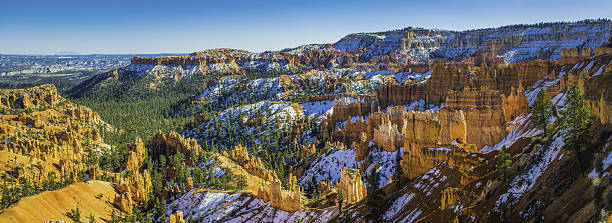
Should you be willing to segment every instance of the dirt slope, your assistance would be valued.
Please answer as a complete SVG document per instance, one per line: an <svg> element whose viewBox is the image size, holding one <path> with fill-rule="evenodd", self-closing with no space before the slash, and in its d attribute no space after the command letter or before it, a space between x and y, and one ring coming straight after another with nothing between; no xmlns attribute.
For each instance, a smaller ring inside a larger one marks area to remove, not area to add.
<svg viewBox="0 0 612 223"><path fill-rule="evenodd" d="M55 191L48 191L34 196L23 198L13 206L0 213L0 222L8 223L11 222L41 222L49 220L57 221L61 218L65 222L73 222L65 214L80 205L81 217L81 221L87 221L90 214L94 215L97 222L102 222L110 219L111 210L115 209L108 201L114 198L116 193L111 183L100 181L91 181L87 183L79 182ZM104 195L99 199L95 197L100 194Z"/></svg>

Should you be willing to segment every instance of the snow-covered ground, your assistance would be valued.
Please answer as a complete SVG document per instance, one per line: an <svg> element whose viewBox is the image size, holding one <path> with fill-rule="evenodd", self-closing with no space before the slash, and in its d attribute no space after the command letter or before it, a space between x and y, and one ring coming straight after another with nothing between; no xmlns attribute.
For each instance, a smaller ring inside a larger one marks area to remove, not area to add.
<svg viewBox="0 0 612 223"><path fill-rule="evenodd" d="M609 171L605 171L612 165L612 151L610 151L601 162L601 166L603 171L603 175L597 171L597 168L594 168L587 176L591 179L597 178L596 177L609 175L610 173ZM606 140L608 141L602 148L602 153L605 154L607 149L612 145L612 136L611 136Z"/></svg>
<svg viewBox="0 0 612 223"><path fill-rule="evenodd" d="M526 192L533 188L533 187L541 175L547 171L549 165L561 158L563 154L562 148L565 144L560 130L552 138L551 144L547 147L541 147L531 159L536 159L537 157L541 157L541 159L534 162L530 162L525 169L518 174L510 183L509 189L506 193L502 194L497 202L498 207L507 201L510 194L517 200Z"/></svg>
<svg viewBox="0 0 612 223"><path fill-rule="evenodd" d="M374 149L369 154L372 158L372 163L366 168L366 173L370 173L372 169L378 164L381 166L376 170L380 174L379 183L381 187L389 184L389 180L393 174L395 170L396 164L396 160L397 152L389 152L384 150L378 149ZM400 147L401 154L405 153L404 152L404 147Z"/></svg>
<svg viewBox="0 0 612 223"><path fill-rule="evenodd" d="M433 203L441 196L442 191L449 186L448 181L448 177L441 173L445 164L440 164L442 165L432 168L425 173L411 180L410 183L401 189L402 195L391 203L389 207L383 215L383 220L391 222L414 222L423 212L422 200L427 200Z"/></svg>
<svg viewBox="0 0 612 223"><path fill-rule="evenodd" d="M447 185L439 185L441 184L438 182L446 182L447 177L443 175L441 175L441 171L439 167L434 167L422 175L416 178L415 182L412 186L419 191L426 194L426 196L429 196L434 190L439 188L441 186L446 189Z"/></svg>
<svg viewBox="0 0 612 223"><path fill-rule="evenodd" d="M389 221L401 211L406 211L404 210L403 209L407 202L408 203L415 197L415 193L406 193L402 195L402 196L395 200L387 210L383 216L383 220ZM417 215L413 217L418 217L418 214L414 214Z"/></svg>
<svg viewBox="0 0 612 223"><path fill-rule="evenodd" d="M298 184L306 188L308 188L312 181L312 177L314 176L317 182L324 181L333 183L337 183L341 176L341 167L359 169L363 163L363 161L356 161L355 148L340 150L332 147L328 153L322 155L315 160L309 168L305 171L300 179L298 179ZM380 187L389 184L389 180L395 170L396 160L396 152L390 152L373 148L367 156L371 156L371 164L366 169L366 173L370 173L371 169L380 164L379 168L377 170L380 175L379 181ZM402 153L404 152L403 147L400 148ZM365 183L365 177L363 180Z"/></svg>
<svg viewBox="0 0 612 223"><path fill-rule="evenodd" d="M392 52L402 50L409 60L416 61L423 61L433 58L445 58L466 57L486 47L478 44L505 38L515 38L519 41L513 48L501 53L506 63L513 63L536 58L540 52L547 51L551 52L551 59L559 59L561 48L590 47L597 47L606 42L610 35L609 22L592 23L578 22L571 24L549 24L544 26L517 28L519 27L507 27L475 30L456 33L442 30L422 30L416 29L413 36L407 37L405 31L396 31L366 34L351 34L340 40L333 45L335 49L346 51L354 51L366 48L366 57L371 58L378 58ZM557 37L561 34L568 38L561 40ZM401 44L405 42L411 42L409 46Z"/></svg>
<svg viewBox="0 0 612 223"><path fill-rule="evenodd" d="M258 198L253 197L249 195L238 193L208 192L204 191L200 192L193 190L179 197L168 206L167 215L173 214L177 211L182 211L186 220L191 216L201 222L296 222L301 219L304 222L322 223L327 222L338 213L334 208L330 208L321 210L301 210L294 212L288 212L270 206L270 202L265 202Z"/></svg>
<svg viewBox="0 0 612 223"><path fill-rule="evenodd" d="M303 110L305 116L307 116L311 118L314 118L323 115L331 114L333 111L333 105L334 101L327 101L305 102L300 104Z"/></svg>
<svg viewBox="0 0 612 223"><path fill-rule="evenodd" d="M524 114L517 117L513 120L508 123L512 128L508 135L498 143L493 146L485 146L481 148L481 152L488 153L492 151L502 149L505 145L505 147L509 147L521 137L528 137L535 136L540 134L544 131L535 127L530 120L530 114Z"/></svg>
<svg viewBox="0 0 612 223"><path fill-rule="evenodd" d="M341 169L342 167L358 169L363 162L364 161L357 162L355 159L355 149L338 150L334 147L331 147L329 152L318 157L308 169L303 174L298 180L298 184L305 188L310 188L313 176L314 176L317 182L326 181L329 183L337 183L341 176Z"/></svg>
<svg viewBox="0 0 612 223"><path fill-rule="evenodd" d="M432 110L432 112L437 113L444 105L444 103L438 104L439 105L431 104L426 104L425 100L424 99L420 99L420 100L412 102L412 103L406 105L407 112L408 111L416 111L423 112L426 110Z"/></svg>

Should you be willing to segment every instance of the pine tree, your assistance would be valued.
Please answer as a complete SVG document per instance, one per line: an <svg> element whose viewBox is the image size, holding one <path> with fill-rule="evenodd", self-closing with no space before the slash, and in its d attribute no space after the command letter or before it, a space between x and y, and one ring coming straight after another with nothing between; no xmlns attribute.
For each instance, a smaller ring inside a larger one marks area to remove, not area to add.
<svg viewBox="0 0 612 223"><path fill-rule="evenodd" d="M498 179L505 181L503 182L507 181L508 176L510 169L512 165L512 160L510 154L506 152L506 147L504 146L500 151L497 157L498 158L496 166L496 170Z"/></svg>
<svg viewBox="0 0 612 223"><path fill-rule="evenodd" d="M373 168L367 178L368 184L370 187L370 191L368 194L366 203L367 207L370 211L369 219L372 220L376 222L380 220L380 218L384 211L384 208L386 205L384 201L384 191L379 188L379 182L380 174L375 170Z"/></svg>
<svg viewBox="0 0 612 223"><path fill-rule="evenodd" d="M342 190L339 190L338 197L338 203L339 211L342 211L343 205L344 200L345 200Z"/></svg>
<svg viewBox="0 0 612 223"><path fill-rule="evenodd" d="M544 135L547 136L547 129L546 127L552 115L552 104L550 99L546 95L545 89L543 89L538 92L536 99L530 109L531 111L531 117L538 127L544 129Z"/></svg>
<svg viewBox="0 0 612 223"><path fill-rule="evenodd" d="M77 205L76 209L71 209L69 213L68 214L70 219L76 222L80 223L81 221L80 203L78 202L77 201Z"/></svg>
<svg viewBox="0 0 612 223"><path fill-rule="evenodd" d="M247 182L246 177L245 175L241 175L237 177L237 188L240 190L244 190L247 186Z"/></svg>
<svg viewBox="0 0 612 223"><path fill-rule="evenodd" d="M609 42L604 45L606 47L612 47L612 36L611 36L608 41Z"/></svg>
<svg viewBox="0 0 612 223"><path fill-rule="evenodd" d="M564 108L562 120L562 127L565 131L563 135L565 143L569 146L565 147L577 149L583 144L587 142L587 131L591 124L590 115L590 109L586 105L584 97L577 86L574 86L568 91Z"/></svg>
<svg viewBox="0 0 612 223"><path fill-rule="evenodd" d="M403 174L403 171L401 166L401 162L402 158L401 149L398 148L396 152L396 163L395 170L393 174L393 182L395 182L397 186L398 185L400 184L400 180Z"/></svg>
<svg viewBox="0 0 612 223"><path fill-rule="evenodd" d="M379 181L380 177L380 175L376 169L372 168L369 175L367 175L367 180L369 188L369 192L373 192L374 190L378 189L380 185Z"/></svg>

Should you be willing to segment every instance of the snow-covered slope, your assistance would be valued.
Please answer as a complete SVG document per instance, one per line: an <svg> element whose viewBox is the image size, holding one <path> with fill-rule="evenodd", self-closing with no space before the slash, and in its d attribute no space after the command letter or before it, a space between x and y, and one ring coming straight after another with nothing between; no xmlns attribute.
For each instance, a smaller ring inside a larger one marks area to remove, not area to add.
<svg viewBox="0 0 612 223"><path fill-rule="evenodd" d="M173 214L177 211L182 211L187 220L191 215L194 220L202 222L297 222L300 220L303 222L322 223L327 222L337 214L337 208L334 207L320 210L313 210L309 209L292 212L288 212L270 206L270 202L265 202L248 194L236 193L218 192L200 191L192 190L179 197L168 206L167 215Z"/></svg>
<svg viewBox="0 0 612 223"><path fill-rule="evenodd" d="M612 34L611 22L607 20L597 20L593 21L583 21L571 23L555 23L531 25L520 25L497 28L473 30L460 32L440 30L417 29L411 28L399 31L365 34L351 34L341 39L333 45L335 49L346 51L355 51L365 48L368 58L377 58L398 51L408 56L411 60L420 61L432 58L449 58L470 56L478 51L493 51L497 55L502 56L507 63L513 63L538 58L541 53L549 55L548 59L559 59L561 48L590 47L596 47L606 42ZM495 49L488 48L495 44Z"/></svg>

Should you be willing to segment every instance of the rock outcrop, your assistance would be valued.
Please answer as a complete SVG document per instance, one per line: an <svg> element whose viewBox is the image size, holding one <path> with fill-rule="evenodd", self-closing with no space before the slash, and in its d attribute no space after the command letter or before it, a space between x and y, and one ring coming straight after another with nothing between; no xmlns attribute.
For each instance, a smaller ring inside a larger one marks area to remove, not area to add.
<svg viewBox="0 0 612 223"><path fill-rule="evenodd" d="M296 153L297 157L303 158L312 156L313 155L316 153L316 148L314 144L310 145L312 146L306 146L302 145L298 146L298 150Z"/></svg>
<svg viewBox="0 0 612 223"><path fill-rule="evenodd" d="M121 69L118 74L130 74L141 71L143 67L152 71L151 74L164 69L163 66L170 66L178 68L180 74L172 76L176 78L184 77L186 73L193 74L228 73L235 74L243 74L250 70L258 69L269 70L283 70L287 71L299 68L314 68L338 66L342 67L344 66L349 67L361 60L363 54L352 52L347 52L325 49L311 49L303 50L300 54L276 51L272 52L252 53L247 51L231 49L212 49L181 56L155 57L151 58L141 57L132 57L130 66Z"/></svg>
<svg viewBox="0 0 612 223"><path fill-rule="evenodd" d="M568 48L570 49L565 48L561 49L560 54L561 52L561 56L558 63L562 64L566 64L575 63L579 61L584 59L589 58L592 56L592 48L588 47L581 47L579 48Z"/></svg>
<svg viewBox="0 0 612 223"><path fill-rule="evenodd" d="M443 192L440 201L441 202L440 209L443 210L444 210L458 201L461 196L457 194L460 193L460 189L456 188L448 187L450 188L446 188Z"/></svg>
<svg viewBox="0 0 612 223"><path fill-rule="evenodd" d="M183 216L183 212L181 211L176 211L176 213L170 215L169 223L186 223Z"/></svg>
<svg viewBox="0 0 612 223"><path fill-rule="evenodd" d="M341 176L339 181L336 186L343 194L346 198L346 202L349 204L353 204L358 202L365 198L367 194L367 190L365 185L362 181L360 172L356 169L351 169L342 167L341 172Z"/></svg>
<svg viewBox="0 0 612 223"><path fill-rule="evenodd" d="M378 103L375 101L358 100L352 101L347 98L342 98L334 101L333 108L333 113L327 117L327 118L321 126L323 132L328 133L333 132L336 127L335 123L347 121L348 122L354 122L350 119L353 117L358 117L366 115L375 112L379 110ZM352 135L354 135L356 139L358 136L358 132Z"/></svg>
<svg viewBox="0 0 612 223"><path fill-rule="evenodd" d="M227 154L224 150L223 155L233 160L245 169L246 171L267 181L277 181L278 177L275 171L267 170L259 157L250 157L246 148L240 145L239 145L234 147L234 148L230 154Z"/></svg>
<svg viewBox="0 0 612 223"><path fill-rule="evenodd" d="M485 145L492 145L500 141L506 135L504 123L523 113L527 112L527 103L521 87L516 92L513 88L512 91L507 97L496 90L489 90L485 88L479 90L465 89L459 92L451 91L448 95L445 106L439 111L441 124L448 123L458 119L447 117L452 117L455 112L462 111L465 121L466 136L465 143L474 144L479 148ZM455 138L442 138L441 143L446 144Z"/></svg>
<svg viewBox="0 0 612 223"><path fill-rule="evenodd" d="M126 151L124 165L123 165L126 170L130 170L134 172L138 172L144 161L146 157L147 153L146 149L144 144L140 138L137 138L135 142L132 144L128 144L126 147Z"/></svg>
<svg viewBox="0 0 612 223"><path fill-rule="evenodd" d="M320 193L325 194L331 192L333 191L331 190L335 190L335 188L333 184L325 182L326 181L320 181L317 187L317 189Z"/></svg>
<svg viewBox="0 0 612 223"><path fill-rule="evenodd" d="M578 84L585 97L587 106L589 106L592 115L598 119L602 125L612 124L612 68L610 71L606 71L594 77L585 80ZM600 62L604 63L607 61L602 61Z"/></svg>
<svg viewBox="0 0 612 223"><path fill-rule="evenodd" d="M109 175L104 172L83 164L83 158L88 156L86 149L93 150L106 150L109 146L103 143L98 127L106 127L105 123L100 120L98 114L83 106L75 105L57 95L57 89L52 85L42 85L25 89L0 90L0 109L3 113L0 117L0 137L4 140L0 140L0 151L28 158L29 162L23 162L13 174L19 182L41 183L45 181L71 177L76 180L77 176L85 174L92 177Z"/></svg>
<svg viewBox="0 0 612 223"><path fill-rule="evenodd" d="M400 147L402 147L404 143L404 136L398 129L397 125L392 124L390 120L383 119L383 121L379 127L374 130L373 137L374 143L380 148L382 148L387 151L394 151Z"/></svg>
<svg viewBox="0 0 612 223"><path fill-rule="evenodd" d="M294 212L301 209L301 188L296 185L293 188L293 195L284 195L284 193L281 189L280 181L273 181L267 188L262 186L258 191L257 197L264 200L264 202L271 202L271 206L290 212Z"/></svg>
<svg viewBox="0 0 612 223"><path fill-rule="evenodd" d="M595 56L610 55L612 55L612 47L608 47L602 46L601 47L597 47L595 50Z"/></svg>
<svg viewBox="0 0 612 223"><path fill-rule="evenodd" d="M132 214L132 205L137 204L146 200L152 191L151 177L147 170L141 173L136 173L129 177L118 177L116 181L115 188L118 194L114 199L114 204L120 209L128 214Z"/></svg>
<svg viewBox="0 0 612 223"><path fill-rule="evenodd" d="M462 172L467 172L469 169L478 164L475 158L468 156L471 154L460 148L452 146L448 146L444 147L442 146L431 148L426 148L411 146L412 147L407 147L402 159L401 163L404 174L405 177L410 178L416 177L426 172L441 163L445 163L449 166L458 168Z"/></svg>
<svg viewBox="0 0 612 223"><path fill-rule="evenodd" d="M487 89L497 90L504 95L509 95L513 88L518 89L521 85L521 79L528 81L533 81L536 77L531 78L531 72L518 65L487 68L486 67L474 68L469 65L461 63L444 65L437 65L428 81L422 84L399 85L395 84L381 86L376 93L380 106L384 108L390 105L402 105L411 103L420 100L424 100L428 104L438 104L443 103L446 99L448 92L453 91L462 91L467 88L476 89L486 88Z"/></svg>
<svg viewBox="0 0 612 223"><path fill-rule="evenodd" d="M117 195L114 199L113 204L120 210L125 213L129 215L133 215L133 207L134 203L131 197L131 196L128 192L124 192Z"/></svg>
<svg viewBox="0 0 612 223"><path fill-rule="evenodd" d="M191 138L186 139L175 131L167 132L158 131L156 135L152 138L151 138L147 144L150 148L154 157L158 157L162 155L169 157L174 155L178 153L182 153L185 157L189 157L192 155L198 156L202 149L196 140ZM190 159L185 159L189 162L190 162Z"/></svg>
<svg viewBox="0 0 612 223"><path fill-rule="evenodd" d="M12 108L17 109L38 108L46 106L53 106L57 104L59 100L57 90L54 85L46 84L25 89L13 90L0 90L0 108Z"/></svg>

